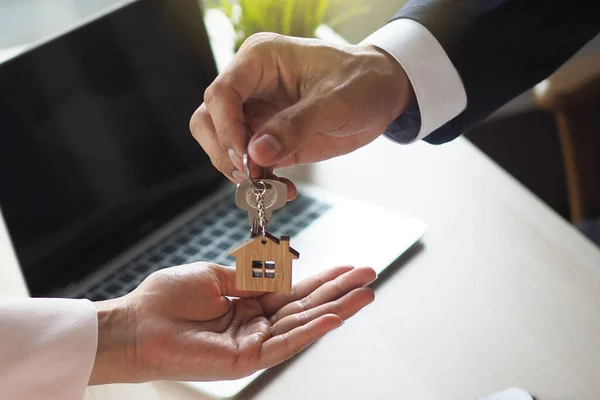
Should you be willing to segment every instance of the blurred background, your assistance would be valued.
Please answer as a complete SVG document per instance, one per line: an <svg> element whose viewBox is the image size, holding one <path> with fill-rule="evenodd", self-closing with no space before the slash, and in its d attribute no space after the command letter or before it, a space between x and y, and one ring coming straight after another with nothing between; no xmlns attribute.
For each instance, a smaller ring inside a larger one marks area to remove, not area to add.
<svg viewBox="0 0 600 400"><path fill-rule="evenodd" d="M565 218L585 228L600 215L600 194L594 179L599 169L597 131L600 112L597 103L597 89L600 64L600 38L596 37L554 79L543 83L538 92L529 90L503 107L486 121L464 135L472 142ZM32 43L117 4L126 3L130 0L0 0L0 60L19 50L20 46ZM317 16L314 10L326 2L319 0L304 0L309 6L298 5L303 1L296 1L295 10L291 11L296 21L303 18L308 30L312 29L310 23L329 23L348 42L357 43L386 22L404 4L404 0L329 1L329 10L321 10ZM264 16L264 9L284 7L290 1L276 0L240 0L247 7L258 7L254 15ZM219 0L199 1L209 8L217 7L226 12L233 4ZM255 30L293 30L291 26L259 26L251 28ZM585 115L570 112L580 101L584 92ZM252 25L247 12L246 21L238 22L239 26ZM557 103L558 90L561 100ZM343 18L331 18L343 14Z"/></svg>

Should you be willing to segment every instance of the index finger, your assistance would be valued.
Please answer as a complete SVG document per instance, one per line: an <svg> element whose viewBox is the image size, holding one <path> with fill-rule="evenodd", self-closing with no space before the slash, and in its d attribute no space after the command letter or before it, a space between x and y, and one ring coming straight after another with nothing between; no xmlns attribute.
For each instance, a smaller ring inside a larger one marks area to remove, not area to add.
<svg viewBox="0 0 600 400"><path fill-rule="evenodd" d="M254 44L258 39L249 39L247 44L243 46L231 62L205 91L204 101L214 124L217 138L224 152L233 149L239 158L244 154L251 133L245 122L243 106L250 96L259 94L267 89L273 76L270 56L264 50L264 45Z"/></svg>
<svg viewBox="0 0 600 400"><path fill-rule="evenodd" d="M269 293L259 298L262 307L267 317L270 317L283 307L292 302L297 301L305 297L326 283L354 269L354 266L338 266L327 270L319 274L314 275L299 282L293 286L292 291L288 293L282 292Z"/></svg>
<svg viewBox="0 0 600 400"><path fill-rule="evenodd" d="M260 369L272 367L292 357L322 337L329 332L341 326L343 322L341 318L334 314L326 314L301 326L297 327L286 333L272 337L263 343L260 354L259 365Z"/></svg>

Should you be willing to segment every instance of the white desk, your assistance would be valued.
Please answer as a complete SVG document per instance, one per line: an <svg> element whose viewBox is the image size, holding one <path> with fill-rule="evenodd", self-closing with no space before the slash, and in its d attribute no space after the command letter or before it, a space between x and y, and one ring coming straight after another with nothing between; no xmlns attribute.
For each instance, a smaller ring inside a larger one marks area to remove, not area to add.
<svg viewBox="0 0 600 400"><path fill-rule="evenodd" d="M430 226L421 250L378 284L375 302L350 321L304 352L276 375L268 375L244 397L266 399L347 398L392 398L464 400L472 399L515 384L539 395L540 400L577 399L600 399L600 382L597 371L600 360L600 252L596 247L462 138L440 147L422 143L411 146L399 146L382 138L355 153L326 162L289 171L288 176L298 178L386 207L423 218ZM177 399L200 398L172 383L153 384L98 387L88 390L88 399L152 398ZM19 271L3 270L0 290L12 290Z"/></svg>
<svg viewBox="0 0 600 400"><path fill-rule="evenodd" d="M424 143L406 147L381 139L352 154L309 167L298 168L286 175L297 178L303 176L309 181L376 204L423 218L431 225L421 250L377 285L375 302L346 324L261 381L242 397L265 400L387 398L425 400L458 400L473 399L512 386L519 386L538 395L540 400L579 399L600 399L600 381L597 370L600 360L600 251L591 243L465 140L461 139L438 148ZM188 400L202 398L174 384L162 382L134 387L101 388L101 399L108 390L117 398L142 398L136 391L151 387L156 389L156 398Z"/></svg>

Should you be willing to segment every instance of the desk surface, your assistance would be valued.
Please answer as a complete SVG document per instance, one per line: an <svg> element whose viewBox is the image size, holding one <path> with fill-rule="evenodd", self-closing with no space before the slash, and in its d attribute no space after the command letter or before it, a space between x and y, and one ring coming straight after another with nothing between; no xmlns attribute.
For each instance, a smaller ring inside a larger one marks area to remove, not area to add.
<svg viewBox="0 0 600 400"><path fill-rule="evenodd" d="M600 381L596 373L600 360L600 252L596 247L464 139L439 147L422 143L411 146L399 146L382 138L355 153L319 164L286 171L286 175L311 182L384 207L423 218L431 226L419 249L376 284L376 301L351 320L284 366L276 368L242 397L247 399L366 398L388 398L464 400L477 398L508 387L517 386L537 394L540 400L577 399L596 399L600 397ZM145 393L145 398L198 399L198 395L171 383L162 382L133 387L118 385L90 390L89 398L133 398L152 388L157 392Z"/></svg>

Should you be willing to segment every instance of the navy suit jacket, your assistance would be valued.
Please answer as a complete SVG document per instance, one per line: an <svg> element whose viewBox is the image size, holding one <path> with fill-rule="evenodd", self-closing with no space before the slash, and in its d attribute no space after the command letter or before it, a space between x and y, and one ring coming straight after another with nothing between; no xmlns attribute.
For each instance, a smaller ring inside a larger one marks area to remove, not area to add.
<svg viewBox="0 0 600 400"><path fill-rule="evenodd" d="M600 0L409 0L390 22L399 18L410 18L425 26L438 40L459 73L467 94L467 106L464 112L429 135L424 140L433 144L445 143L464 133L506 103L548 77L600 31ZM407 128L406 117L419 123L419 110L414 108L388 127L387 135L401 137L406 134L400 127Z"/></svg>

